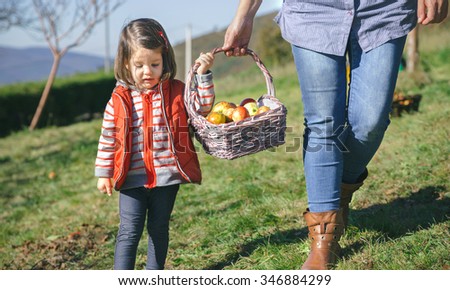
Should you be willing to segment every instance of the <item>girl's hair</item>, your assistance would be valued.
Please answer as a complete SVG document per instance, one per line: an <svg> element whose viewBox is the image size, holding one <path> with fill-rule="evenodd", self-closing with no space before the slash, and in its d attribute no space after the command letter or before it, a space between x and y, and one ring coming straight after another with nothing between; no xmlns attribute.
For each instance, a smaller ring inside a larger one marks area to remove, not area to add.
<svg viewBox="0 0 450 290"><path fill-rule="evenodd" d="M129 63L135 48L139 47L147 49L161 49L163 60L163 70L161 80L174 79L176 72L176 66L174 52L172 47L163 28L156 20L145 18L130 21L122 30L119 41L118 49L114 65L115 78L126 83L128 85L134 85L133 79L129 71L125 66Z"/></svg>

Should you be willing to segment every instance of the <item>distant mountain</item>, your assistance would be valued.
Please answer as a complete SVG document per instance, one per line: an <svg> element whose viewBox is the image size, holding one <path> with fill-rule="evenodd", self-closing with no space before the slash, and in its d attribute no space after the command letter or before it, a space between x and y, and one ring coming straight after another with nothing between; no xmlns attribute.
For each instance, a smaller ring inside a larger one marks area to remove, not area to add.
<svg viewBox="0 0 450 290"><path fill-rule="evenodd" d="M53 61L53 57L48 47L33 47L20 49L4 46L0 46L0 86L17 82L36 81L45 80L48 76ZM66 76L77 73L83 73L96 71L100 69L104 66L104 62L103 58L86 54L78 53L69 51L62 59L58 72L58 76ZM216 77L220 77L246 69L255 64L251 58L228 58L223 55L215 59L214 66L214 73ZM200 52L206 52L216 47L220 47L223 43L225 28L196 38L192 40L192 60L196 59ZM261 27L268 25L272 25L274 29L278 29L273 21L273 19L276 13L274 12L255 18L254 30L250 47L255 48L255 41L259 36ZM181 43L173 46L175 53L178 71L177 78L183 80L185 72L185 43Z"/></svg>
<svg viewBox="0 0 450 290"><path fill-rule="evenodd" d="M49 48L44 47L16 48L0 46L0 85L11 84L11 83L20 82L45 80L48 76L53 62L53 57ZM58 76L65 76L77 73L82 73L96 71L100 69L104 66L104 58L80 53L69 52L62 58L58 71Z"/></svg>

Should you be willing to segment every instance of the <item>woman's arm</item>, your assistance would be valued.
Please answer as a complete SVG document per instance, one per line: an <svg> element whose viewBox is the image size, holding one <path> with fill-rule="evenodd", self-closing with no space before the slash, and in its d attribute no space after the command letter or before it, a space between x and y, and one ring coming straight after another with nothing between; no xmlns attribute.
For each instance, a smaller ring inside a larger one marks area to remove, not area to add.
<svg viewBox="0 0 450 290"><path fill-rule="evenodd" d="M246 49L248 46L251 37L253 25L254 18L263 0L240 0L240 2L234 18L228 28L225 35L224 42L222 49L225 51L227 56L238 56L245 55Z"/></svg>

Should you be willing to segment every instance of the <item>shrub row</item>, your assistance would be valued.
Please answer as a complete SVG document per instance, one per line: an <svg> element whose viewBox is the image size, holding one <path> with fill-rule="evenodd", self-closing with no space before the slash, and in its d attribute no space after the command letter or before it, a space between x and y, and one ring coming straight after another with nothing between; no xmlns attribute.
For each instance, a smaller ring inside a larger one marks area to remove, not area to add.
<svg viewBox="0 0 450 290"><path fill-rule="evenodd" d="M90 120L95 116L102 113L114 87L115 83L115 78L111 75L106 75L102 73L82 75L56 80L50 92L47 103L44 109L39 122L38 127L51 126L62 126L71 124L77 121L86 120ZM0 137L6 136L12 132L28 127L34 114L40 99L45 83L23 83L6 86L0 88Z"/></svg>

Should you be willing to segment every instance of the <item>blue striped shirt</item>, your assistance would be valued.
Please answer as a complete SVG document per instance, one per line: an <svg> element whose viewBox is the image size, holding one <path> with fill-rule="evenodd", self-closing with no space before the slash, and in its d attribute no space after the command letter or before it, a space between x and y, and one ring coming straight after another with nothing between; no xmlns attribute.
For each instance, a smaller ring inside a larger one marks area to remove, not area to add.
<svg viewBox="0 0 450 290"><path fill-rule="evenodd" d="M323 53L344 56L350 34L354 34L364 53L383 44L390 40L407 35L417 24L417 0L385 1L363 0L358 1L350 0L324 1L302 0L284 0L282 7L275 20L280 27L283 38L292 44L300 47Z"/></svg>

